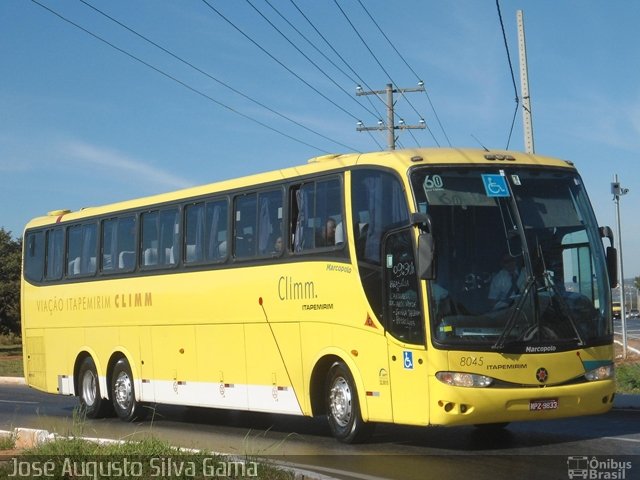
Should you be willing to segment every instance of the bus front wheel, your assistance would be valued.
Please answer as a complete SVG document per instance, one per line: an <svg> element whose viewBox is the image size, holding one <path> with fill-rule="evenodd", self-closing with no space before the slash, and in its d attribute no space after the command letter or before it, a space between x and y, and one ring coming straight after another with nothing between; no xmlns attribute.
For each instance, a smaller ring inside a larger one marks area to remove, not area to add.
<svg viewBox="0 0 640 480"><path fill-rule="evenodd" d="M115 365L111 378L111 391L114 409L119 418L125 421L143 420L146 415L146 410L141 403L135 399L135 394L134 381L128 361L124 358L120 358Z"/></svg>
<svg viewBox="0 0 640 480"><path fill-rule="evenodd" d="M373 424L364 422L362 418L354 380L347 366L341 362L335 362L328 372L325 389L327 417L333 436L340 441L346 443L356 443L364 441L370 436L373 430Z"/></svg>
<svg viewBox="0 0 640 480"><path fill-rule="evenodd" d="M113 411L112 406L108 399L102 398L100 390L97 371L95 363L91 357L86 357L80 366L77 381L80 404L81 411L89 418L101 418L109 415Z"/></svg>

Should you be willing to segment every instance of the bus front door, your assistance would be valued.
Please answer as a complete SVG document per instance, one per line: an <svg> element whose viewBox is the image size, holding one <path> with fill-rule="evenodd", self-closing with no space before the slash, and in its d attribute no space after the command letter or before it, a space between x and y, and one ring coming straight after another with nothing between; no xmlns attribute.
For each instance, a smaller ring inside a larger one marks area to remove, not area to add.
<svg viewBox="0 0 640 480"><path fill-rule="evenodd" d="M410 228L389 232L385 237L383 263L384 277L384 321L386 331L390 371L389 378L391 388L393 419L395 423L427 425L429 421L428 395L427 354L425 347L424 325L419 288L420 284L417 274L412 235Z"/></svg>

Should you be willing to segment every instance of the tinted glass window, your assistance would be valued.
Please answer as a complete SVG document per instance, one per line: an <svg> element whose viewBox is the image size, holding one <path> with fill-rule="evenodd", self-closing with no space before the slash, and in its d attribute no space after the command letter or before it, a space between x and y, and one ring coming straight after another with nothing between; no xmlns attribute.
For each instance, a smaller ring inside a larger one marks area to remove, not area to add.
<svg viewBox="0 0 640 480"><path fill-rule="evenodd" d="M47 247L46 254L47 258L46 262L45 279L50 280L56 280L61 279L63 271L63 232L62 228L57 228L52 230L48 230L46 234L47 240Z"/></svg>
<svg viewBox="0 0 640 480"><path fill-rule="evenodd" d="M258 255L263 256L275 256L281 254L283 249L282 226L282 211L283 205L282 190L259 193L258 235Z"/></svg>
<svg viewBox="0 0 640 480"><path fill-rule="evenodd" d="M223 261L227 255L228 206L228 201L224 199L215 201L198 203L187 206L185 216L186 221L185 230L185 263L216 262Z"/></svg>
<svg viewBox="0 0 640 480"><path fill-rule="evenodd" d="M234 213L235 217L234 236L234 257L241 258L252 257L256 255L256 244L255 240L257 220L257 194L250 194L240 197L236 197Z"/></svg>
<svg viewBox="0 0 640 480"><path fill-rule="evenodd" d="M376 316L382 321L382 300L381 242L385 233L393 228L406 225L409 217L407 205L402 185L396 176L390 173L377 170L360 169L352 171L352 213L354 223L352 237L355 243L359 271L362 284L370 304Z"/></svg>
<svg viewBox="0 0 640 480"><path fill-rule="evenodd" d="M97 238L97 228L96 224L70 226L67 233L67 276L87 275L94 274L96 270Z"/></svg>
<svg viewBox="0 0 640 480"><path fill-rule="evenodd" d="M29 280L37 282L42 281L44 272L45 245L44 241L45 237L44 232L27 233L25 245L25 277Z"/></svg>
<svg viewBox="0 0 640 480"><path fill-rule="evenodd" d="M136 216L129 216L110 219L104 221L102 231L102 271L109 272L130 271L134 269L136 264Z"/></svg>
<svg viewBox="0 0 640 480"><path fill-rule="evenodd" d="M306 183L295 187L292 191L291 217L296 221L291 223L294 229L293 242L293 251L300 252L325 248L334 248L344 243L344 230L342 212L342 203L341 184L339 179L332 179Z"/></svg>
<svg viewBox="0 0 640 480"><path fill-rule="evenodd" d="M142 214L141 264L145 267L176 265L178 251L177 249L179 230L179 212L177 208L150 212Z"/></svg>

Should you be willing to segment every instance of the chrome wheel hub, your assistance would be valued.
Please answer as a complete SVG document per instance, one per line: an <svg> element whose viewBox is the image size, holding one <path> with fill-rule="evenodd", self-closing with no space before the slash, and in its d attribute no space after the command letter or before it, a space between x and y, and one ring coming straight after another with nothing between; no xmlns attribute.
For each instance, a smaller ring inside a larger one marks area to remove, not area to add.
<svg viewBox="0 0 640 480"><path fill-rule="evenodd" d="M89 371L86 371L83 376L81 386L82 398L84 402L87 406L91 406L95 403L97 396L97 379L93 372Z"/></svg>
<svg viewBox="0 0 640 480"><path fill-rule="evenodd" d="M352 414L352 401L351 392L347 381L342 377L337 377L334 381L330 391L329 400L329 405L332 416L341 427L345 427L350 421Z"/></svg>
<svg viewBox="0 0 640 480"><path fill-rule="evenodd" d="M119 408L125 411L129 410L132 404L133 395L133 391L131 379L125 372L120 372L114 383L114 398Z"/></svg>

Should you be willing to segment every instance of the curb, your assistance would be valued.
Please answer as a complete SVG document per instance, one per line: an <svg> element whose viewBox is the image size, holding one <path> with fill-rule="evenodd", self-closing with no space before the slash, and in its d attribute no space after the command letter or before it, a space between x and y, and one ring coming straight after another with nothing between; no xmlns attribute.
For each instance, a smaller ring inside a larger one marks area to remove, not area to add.
<svg viewBox="0 0 640 480"><path fill-rule="evenodd" d="M26 380L22 377L0 377L0 384L19 385L26 385Z"/></svg>

